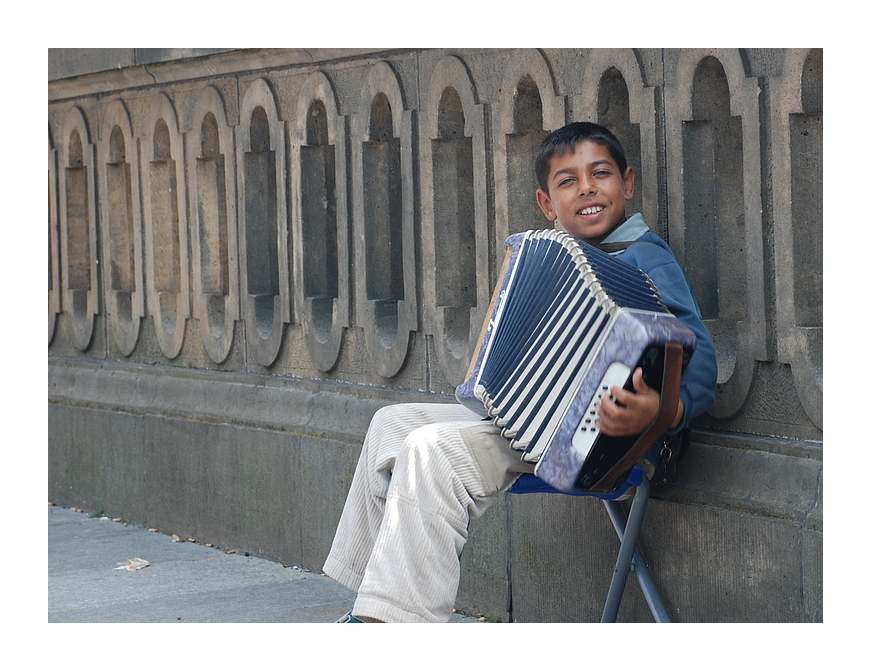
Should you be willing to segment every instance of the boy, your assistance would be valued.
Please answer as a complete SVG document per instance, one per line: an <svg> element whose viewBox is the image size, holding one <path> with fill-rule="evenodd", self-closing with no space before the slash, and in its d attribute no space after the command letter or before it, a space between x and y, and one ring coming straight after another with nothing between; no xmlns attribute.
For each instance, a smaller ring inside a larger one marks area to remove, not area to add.
<svg viewBox="0 0 871 671"><path fill-rule="evenodd" d="M324 572L359 595L351 612L340 622L379 621L385 622L448 621L453 607L460 576L459 557L466 540L469 520L481 516L500 492L509 488L520 474L533 471L533 465L521 461L519 452L512 451L498 428L457 404L401 404L382 408L373 417ZM682 377L679 407L668 432L675 433L708 408L714 397L717 372L713 343L703 324L689 283L666 243L648 229L640 214L625 218L625 202L634 196L634 173L618 140L604 127L589 123L571 123L548 136L539 149L535 167L540 186L536 197L541 210L555 225L643 270L650 276L670 310L697 335L697 348ZM599 407L599 430L614 436L639 434L653 421L659 406L659 393L644 384L639 368L633 374L634 391L618 390ZM655 458L657 445L647 453Z"/></svg>

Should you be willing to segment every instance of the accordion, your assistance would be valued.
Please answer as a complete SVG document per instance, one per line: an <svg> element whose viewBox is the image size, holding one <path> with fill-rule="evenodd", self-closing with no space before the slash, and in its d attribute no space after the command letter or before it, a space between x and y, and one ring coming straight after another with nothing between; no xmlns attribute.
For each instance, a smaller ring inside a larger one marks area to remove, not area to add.
<svg viewBox="0 0 871 671"><path fill-rule="evenodd" d="M543 230L514 234L506 240L506 256L465 381L456 390L456 400L483 417L491 419L527 463L535 463L535 475L563 492L589 491L604 492L620 486L639 457L667 429L676 412L681 372L696 346L695 334L668 311L651 280L640 270L562 231ZM611 387L632 388L631 375L641 365L645 383L660 391L662 401L657 418L640 436L606 436L596 429L596 406Z"/></svg>

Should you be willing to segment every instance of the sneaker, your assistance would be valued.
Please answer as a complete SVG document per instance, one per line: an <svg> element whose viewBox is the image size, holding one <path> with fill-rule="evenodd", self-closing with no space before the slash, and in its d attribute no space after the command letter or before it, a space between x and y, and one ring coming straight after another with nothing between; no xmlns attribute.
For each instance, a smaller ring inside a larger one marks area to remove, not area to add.
<svg viewBox="0 0 871 671"><path fill-rule="evenodd" d="M351 611L349 611L341 617L335 622L340 623L361 623L363 622L352 615Z"/></svg>

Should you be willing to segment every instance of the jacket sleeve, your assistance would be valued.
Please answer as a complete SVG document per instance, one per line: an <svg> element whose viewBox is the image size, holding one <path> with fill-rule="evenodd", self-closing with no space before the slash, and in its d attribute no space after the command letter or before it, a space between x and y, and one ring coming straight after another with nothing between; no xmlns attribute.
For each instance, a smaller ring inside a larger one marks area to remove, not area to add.
<svg viewBox="0 0 871 671"><path fill-rule="evenodd" d="M670 251L653 244L639 244L627 249L625 260L642 269L654 283L667 307L679 320L693 331L697 339L697 346L682 376L680 395L685 409L684 416L679 425L666 433L673 434L683 429L691 419L705 412L714 401L717 381L717 363L713 341L701 318L700 310L686 274Z"/></svg>

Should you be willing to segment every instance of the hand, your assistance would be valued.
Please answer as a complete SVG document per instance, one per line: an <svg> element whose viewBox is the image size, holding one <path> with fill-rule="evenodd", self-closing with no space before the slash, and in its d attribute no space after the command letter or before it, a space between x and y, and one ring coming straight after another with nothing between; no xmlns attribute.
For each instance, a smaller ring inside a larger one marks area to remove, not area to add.
<svg viewBox="0 0 871 671"><path fill-rule="evenodd" d="M637 367L633 373L632 380L635 392L620 388L611 388L611 397L604 398L598 407L599 419L596 424L598 429L607 435L616 436L636 435L642 433L654 420L658 413L660 405L660 394L644 382L641 368Z"/></svg>

